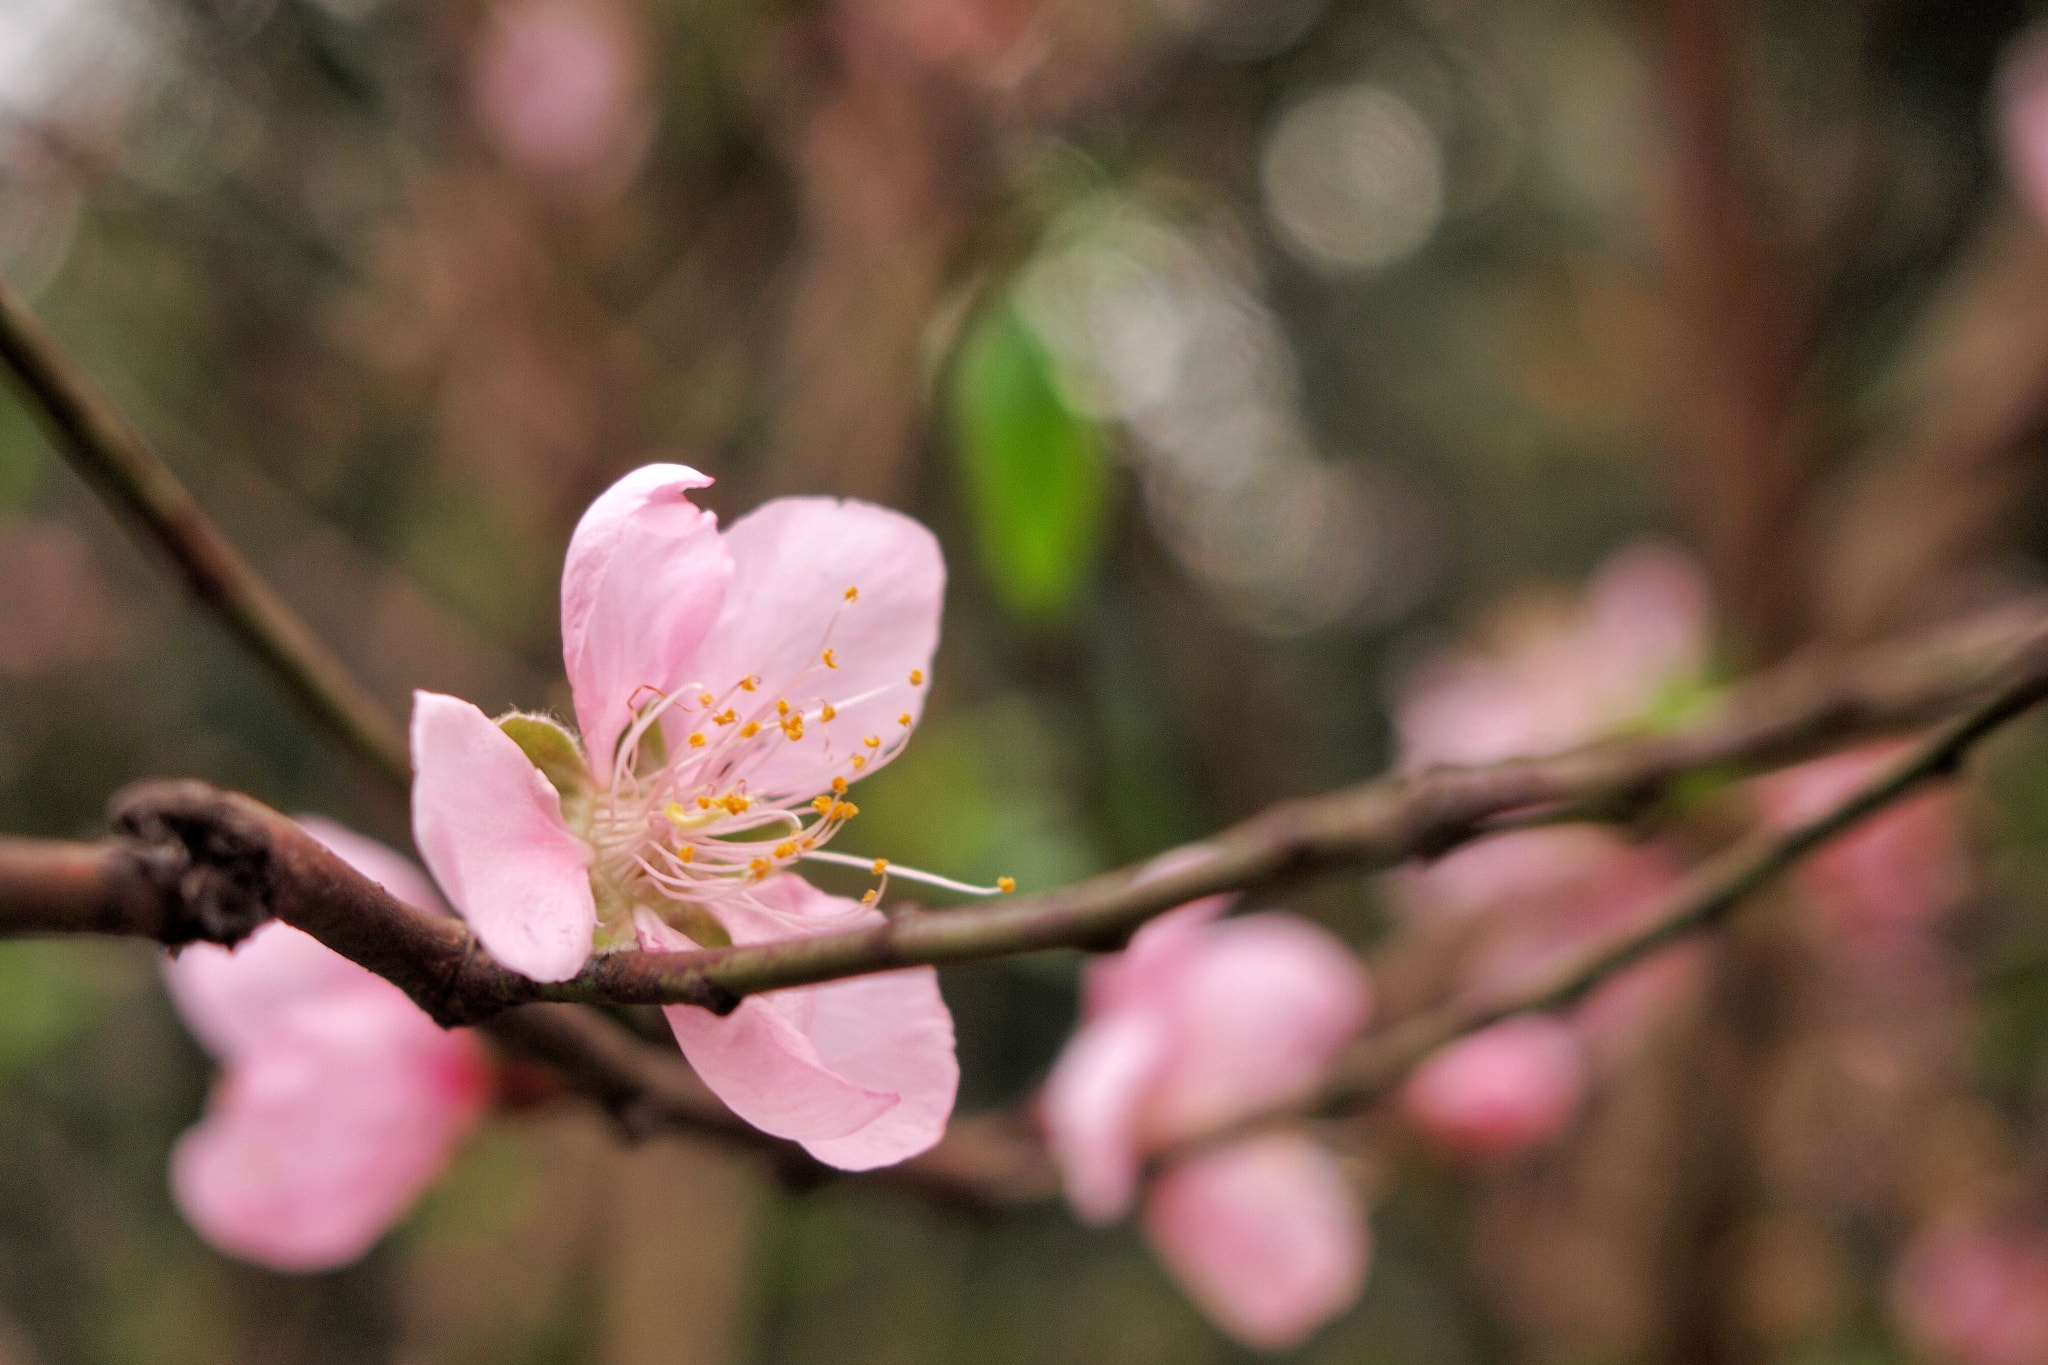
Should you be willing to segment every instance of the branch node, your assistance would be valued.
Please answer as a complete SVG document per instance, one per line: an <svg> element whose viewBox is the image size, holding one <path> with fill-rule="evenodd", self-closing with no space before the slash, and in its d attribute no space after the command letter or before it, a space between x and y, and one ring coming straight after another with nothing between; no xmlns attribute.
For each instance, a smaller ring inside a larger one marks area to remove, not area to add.
<svg viewBox="0 0 2048 1365"><path fill-rule="evenodd" d="M128 842L138 869L157 897L163 914L159 940L174 948L197 940L233 946L270 918L273 888L270 841L262 827L204 784L151 782L122 790L111 801L111 822Z"/></svg>

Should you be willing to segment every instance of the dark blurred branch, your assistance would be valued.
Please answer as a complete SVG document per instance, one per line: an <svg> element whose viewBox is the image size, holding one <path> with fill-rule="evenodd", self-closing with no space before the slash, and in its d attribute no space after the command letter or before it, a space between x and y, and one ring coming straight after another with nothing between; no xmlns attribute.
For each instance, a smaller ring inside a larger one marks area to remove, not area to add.
<svg viewBox="0 0 2048 1365"><path fill-rule="evenodd" d="M1664 0L1657 8L1658 85L1670 146L1664 201L1655 217L1674 291L1680 348L1676 375L1683 412L1681 475L1709 567L1742 647L1754 658L1775 659L1800 635L1802 576L1786 560L1817 454L1800 397L1811 348L1784 242L1765 230L1762 175L1749 100L1751 12L1741 0Z"/></svg>
<svg viewBox="0 0 2048 1365"><path fill-rule="evenodd" d="M404 730L258 576L206 516L185 487L4 281L0 281L0 356L56 444L76 470L123 515L137 533L167 555L200 605L215 615L270 670L281 686L346 747L402 790L410 785L410 767Z"/></svg>
<svg viewBox="0 0 2048 1365"><path fill-rule="evenodd" d="M0 933L115 932L181 943L198 937L231 943L268 916L283 919L400 986L442 1024L478 1023L514 1006L545 999L620 1004L690 1003L725 1012L743 995L909 966L978 960L1056 947L1113 948L1150 917L1197 897L1233 890L1266 890L1316 874L1437 856L1462 842L1534 820L1635 818L1688 778L1723 778L1794 760L1882 730L1927 724L1964 708L2006 704L2048 680L2048 622L2037 605L1980 618L1961 628L1832 663L1816 659L1788 665L1731 692L1693 723L1667 733L1619 737L1554 756L1389 777L1337 793L1283 803L1203 844L1204 858L1179 872L1143 881L1134 867L1062 891L960 909L907 911L879 926L746 947L668 954L617 952L600 956L568 983L539 985L494 963L459 921L420 913L388 895L283 816L251 798L193 782L144 782L116 799L117 839L96 845L14 840L0 864L18 869L0 888Z"/></svg>

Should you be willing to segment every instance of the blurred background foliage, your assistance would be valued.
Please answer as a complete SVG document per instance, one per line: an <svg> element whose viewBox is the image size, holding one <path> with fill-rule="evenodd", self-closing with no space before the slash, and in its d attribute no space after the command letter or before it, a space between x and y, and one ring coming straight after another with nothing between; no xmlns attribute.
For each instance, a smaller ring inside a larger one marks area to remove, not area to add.
<svg viewBox="0 0 2048 1365"><path fill-rule="evenodd" d="M1916 624L2035 575L2048 538L2033 480L2048 349L2048 239L2012 187L1997 132L1998 71L2036 7L1901 0L1755 5L1532 0L0 0L0 264L257 563L396 709L414 686L564 713L554 597L564 543L588 498L638 462L677 458L719 478L705 499L727 519L778 493L840 493L901 506L939 531L953 575L931 714L904 759L862 789L861 847L958 877L1049 887L1388 766L1391 708L1419 663L1515 591L1576 583L1616 548L1649 534L1690 544L1714 577L1732 667ZM209 1066L172 1017L142 944L0 946L0 1359L27 1361L1217 1361L1241 1358L1179 1296L1130 1231L1089 1232L1052 1207L1006 1220L931 1208L871 1189L777 1190L737 1157L670 1139L626 1149L595 1116L561 1107L500 1117L416 1216L360 1267L284 1280L219 1259L177 1221L163 1185L166 1151L203 1102ZM404 812L337 757L91 502L12 400L0 404L0 829L96 834L109 792L143 775L195 775L404 842ZM1979 987L1950 1017L1972 1042L1976 1087L1949 1108L1923 1163L2038 1159L2048 1103L2048 741L2034 731L2000 747L1980 789L1987 876L1959 933ZM1457 1362L1636 1359L1660 1336L1531 1326L1531 1283L1502 1260L1582 1252L1476 1235L1472 1183L1422 1159L1376 1181L1376 1263L1361 1307L1303 1349L1304 1360ZM1819 1248L1669 1262L1718 1267L1755 1359L1868 1365L1909 1359L1882 1304L1893 1222L1851 1209ZM1072 1024L1075 961L1056 957L950 973L970 1109L1025 1097ZM1353 878L1296 900L1363 946L1388 932L1377 886ZM1616 1279L1573 1302L1626 1323L1683 1312ZM1544 1161L1478 1183L1535 1187Z"/></svg>

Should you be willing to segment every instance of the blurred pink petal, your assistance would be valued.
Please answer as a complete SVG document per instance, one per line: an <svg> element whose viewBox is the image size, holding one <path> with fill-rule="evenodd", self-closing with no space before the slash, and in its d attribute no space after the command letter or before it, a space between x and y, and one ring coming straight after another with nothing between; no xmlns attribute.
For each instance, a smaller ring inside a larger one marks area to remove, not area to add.
<svg viewBox="0 0 2048 1365"><path fill-rule="evenodd" d="M2048 223L2048 32L2037 26L2024 31L2008 45L1996 83L1997 113L2007 168L2017 192L2038 219Z"/></svg>
<svg viewBox="0 0 2048 1365"><path fill-rule="evenodd" d="M1510 1019L1440 1049L1416 1071L1401 1091L1404 1108L1412 1120L1434 1143L1467 1156L1492 1157L1517 1153L1553 1137L1571 1120L1587 1085L1587 1062L1582 1044L1570 1026L1548 1016L1526 1015Z"/></svg>
<svg viewBox="0 0 2048 1365"><path fill-rule="evenodd" d="M444 1032L402 997L396 1004L371 998L306 1005L260 1046L234 1058L201 1123L182 1136L172 1157L172 1191L181 1210L199 1233L223 1252L282 1271L307 1272L337 1267L361 1257L444 1169L452 1152L482 1113L490 1091L490 1075L473 1035Z"/></svg>
<svg viewBox="0 0 2048 1365"><path fill-rule="evenodd" d="M628 473L592 502L574 531L565 561L561 591L564 661L585 746L600 782L608 778L615 745L636 708L693 682L721 693L748 670L707 675L697 654L724 607L735 567L712 514L692 505L687 492L710 485L711 479L685 466L653 463Z"/></svg>
<svg viewBox="0 0 2048 1365"><path fill-rule="evenodd" d="M959 1080L950 1015L939 993L935 971L927 966L749 997L725 1018L693 1006L672 1006L664 1011L685 1055L709 1087L738 1115L765 1131L798 1141L819 1160L841 1169L862 1170L893 1164L930 1148L943 1135ZM719 909L735 944L791 938L793 921L817 920L810 933L882 923L881 913L818 891L787 874L761 884L756 895L775 914L752 913L733 903ZM643 949L674 951L694 946L686 936L645 911L637 921Z"/></svg>
<svg viewBox="0 0 2048 1365"><path fill-rule="evenodd" d="M1970 881L1961 818L1954 790L1932 790L1907 798L1819 849L1795 869L1795 880L1831 929L1853 935L1929 927L1962 904ZM1905 752L1903 744L1870 745L1773 774L1758 783L1759 798L1772 825L1786 828L1824 813Z"/></svg>
<svg viewBox="0 0 2048 1365"><path fill-rule="evenodd" d="M1204 932L1201 951L1189 955L1160 990L1174 1044L1154 1083L1143 1119L1145 1138L1161 1146L1199 1135L1237 1118L1307 1096L1334 1054L1362 1028L1371 1006L1366 979L1355 957L1333 934L1308 920L1274 911L1217 922Z"/></svg>
<svg viewBox="0 0 2048 1365"><path fill-rule="evenodd" d="M484 130L511 159L536 172L560 175L588 171L627 143L633 133L640 76L633 35L622 17L603 4L565 0L515 0L496 9L476 58L472 92L477 116Z"/></svg>
<svg viewBox="0 0 2048 1365"><path fill-rule="evenodd" d="M1667 688L1697 674L1705 661L1709 635L1708 596L1702 575L1689 559L1666 547L1640 544L1617 553L1596 573L1574 615L1520 641L1516 648L1499 655L1466 650L1444 657L1422 675L1397 712L1404 768L1444 763L1474 764L1560 749L1591 740L1649 710Z"/></svg>
<svg viewBox="0 0 2048 1365"><path fill-rule="evenodd" d="M1167 1021L1157 1012L1127 1009L1080 1029L1062 1052L1043 1089L1042 1112L1054 1156L1060 1166L1068 1199L1082 1219L1098 1224L1111 1222L1127 1213L1134 1199L1141 1163L1138 1129L1141 1107L1171 1045Z"/></svg>
<svg viewBox="0 0 2048 1365"><path fill-rule="evenodd" d="M1365 1222L1334 1159L1319 1144L1295 1135L1271 1135L1193 1155L1178 1162L1158 1179L1148 1198L1142 1225L1165 1263L1203 1311L1234 1337L1260 1349L1277 1350L1297 1345L1354 1301L1362 1289L1370 1253Z"/></svg>
<svg viewBox="0 0 2048 1365"><path fill-rule="evenodd" d="M283 1271L313 1271L345 1264L363 1254L438 1174L484 1110L492 1086L488 1062L473 1033L441 1030L397 988L287 925L272 921L233 951L195 944L165 964L166 981L181 1015L227 1068L204 1119L181 1139L172 1158L172 1190L181 1209L200 1234L223 1251ZM307 821L307 829L356 868L430 914L442 911L423 875L395 852L327 821Z"/></svg>
<svg viewBox="0 0 2048 1365"><path fill-rule="evenodd" d="M411 746L416 772L412 797L414 837L426 862L450 900L495 959L537 981L562 981L574 976L592 952L596 913L588 872L589 849L566 827L558 794L510 737L469 702L435 693L415 691Z"/></svg>
<svg viewBox="0 0 2048 1365"><path fill-rule="evenodd" d="M1084 980L1084 1020L1048 1077L1043 1114L1055 1152L1062 1160L1070 1199L1084 1218L1106 1222L1127 1208L1142 1157L1306 1094L1335 1053L1362 1027L1370 1010L1370 988L1356 959L1334 935L1305 919L1275 911L1213 923L1218 906L1204 900L1162 916L1134 937L1128 950L1090 963Z"/></svg>
<svg viewBox="0 0 2048 1365"><path fill-rule="evenodd" d="M1908 1339L1935 1365L2037 1365L2048 1358L2048 1240L2039 1235L1986 1227L1966 1219L1941 1223L1913 1238L1895 1264L1890 1289L1891 1309Z"/></svg>
<svg viewBox="0 0 2048 1365"><path fill-rule="evenodd" d="M936 649L946 580L944 561L932 532L910 517L872 504L826 498L783 498L769 502L731 524L722 540L736 567L723 609L693 664L696 676L715 689L748 674L758 675L763 693L804 707L833 702L836 716L801 741L767 746L749 768L751 790L768 800L783 795L809 796L825 789L833 776L869 774L893 756L922 711L927 690L922 680ZM885 741L857 774L849 774L845 762L871 734ZM832 650L832 666L820 664L827 648Z"/></svg>

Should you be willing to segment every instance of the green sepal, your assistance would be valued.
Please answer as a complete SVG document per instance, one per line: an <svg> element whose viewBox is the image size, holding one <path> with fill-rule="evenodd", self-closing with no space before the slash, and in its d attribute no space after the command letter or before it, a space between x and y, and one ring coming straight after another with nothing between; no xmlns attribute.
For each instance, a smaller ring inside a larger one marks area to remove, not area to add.
<svg viewBox="0 0 2048 1365"><path fill-rule="evenodd" d="M544 716L515 712L500 718L497 723L565 800L585 796L592 790L593 782L575 738L556 722Z"/></svg>

